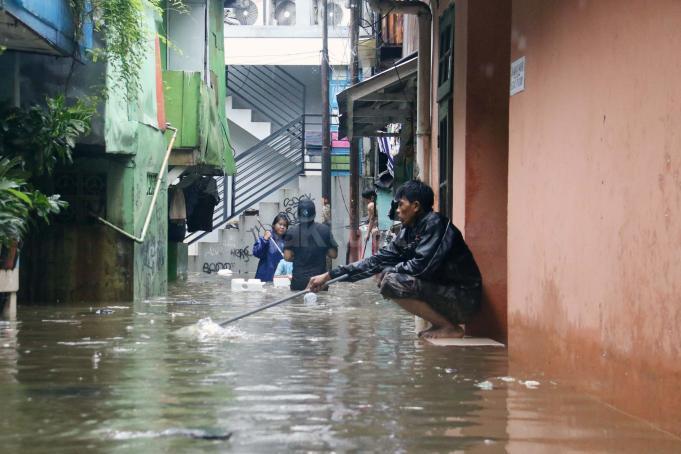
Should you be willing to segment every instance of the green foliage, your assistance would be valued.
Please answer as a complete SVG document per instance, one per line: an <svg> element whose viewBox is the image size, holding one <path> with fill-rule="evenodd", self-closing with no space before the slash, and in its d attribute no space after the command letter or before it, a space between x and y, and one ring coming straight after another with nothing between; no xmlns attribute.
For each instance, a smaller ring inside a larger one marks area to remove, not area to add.
<svg viewBox="0 0 681 454"><path fill-rule="evenodd" d="M158 14L162 14L162 7L164 3L181 11L184 7L181 0L113 0L69 0L70 6L76 19L76 24L74 36L78 41L81 37L84 24L89 21L93 24L95 31L102 33L104 40L104 48L91 50L91 56L95 61L105 59L112 67L120 80L115 79L114 84L120 84L125 91L129 100L135 99L141 85L139 76L143 61L150 42L153 37L153 30L148 30L146 26L145 13L145 5Z"/></svg>
<svg viewBox="0 0 681 454"><path fill-rule="evenodd" d="M16 242L26 233L28 227L27 222L28 217L31 206L30 198L19 190L26 184L23 178L24 173L21 169L22 161L18 158L11 159L7 158L0 158L0 245L9 246L11 243ZM19 197L17 194L23 194Z"/></svg>
<svg viewBox="0 0 681 454"><path fill-rule="evenodd" d="M66 106L63 96L46 99L46 108L35 106L25 109L6 106L0 108L0 156L19 156L23 161L25 169L30 173L30 177L46 175L50 175L57 164L72 162L72 151L75 146L77 137L89 133L91 119L95 112L94 105L80 101L71 106Z"/></svg>
<svg viewBox="0 0 681 454"><path fill-rule="evenodd" d="M65 201L61 201L59 195L46 195L35 186L35 179L51 175L57 164L66 164L72 162L72 153L78 137L89 132L90 121L94 113L93 106L80 102L68 107L62 97L47 99L45 108L35 106L25 109L5 106L0 108L0 244L9 245L20 241L35 221L49 222L49 218L68 206Z"/></svg>

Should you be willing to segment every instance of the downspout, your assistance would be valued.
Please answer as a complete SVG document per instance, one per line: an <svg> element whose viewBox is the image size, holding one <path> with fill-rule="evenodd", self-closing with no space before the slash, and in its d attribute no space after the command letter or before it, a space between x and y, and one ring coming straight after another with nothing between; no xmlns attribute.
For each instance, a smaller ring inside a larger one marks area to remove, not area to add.
<svg viewBox="0 0 681 454"><path fill-rule="evenodd" d="M431 50L432 16L429 4L415 0L368 0L374 10L384 14L392 13L417 15L418 21L418 55L417 78L417 116L416 139L416 168L413 176L421 179L428 178L429 167L425 158L431 146L431 118L430 114L431 100Z"/></svg>
<svg viewBox="0 0 681 454"><path fill-rule="evenodd" d="M129 233L108 221L96 215L96 219L105 225L113 229L138 243L143 243L150 224L153 213L160 189L163 177L167 167L169 159L176 137L178 130L168 124L165 128L172 130L173 134L164 157L164 159L158 174L153 195L141 234L137 237Z"/></svg>

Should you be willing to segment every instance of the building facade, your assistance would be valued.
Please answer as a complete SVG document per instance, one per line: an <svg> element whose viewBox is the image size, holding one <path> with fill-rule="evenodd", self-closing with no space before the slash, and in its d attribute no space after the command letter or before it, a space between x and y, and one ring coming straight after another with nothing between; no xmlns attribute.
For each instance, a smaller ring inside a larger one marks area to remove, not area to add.
<svg viewBox="0 0 681 454"><path fill-rule="evenodd" d="M219 174L235 172L224 112L224 51L222 47L222 5L220 1L188 2L186 12L179 20L172 8L164 6L161 11L144 4L144 24L149 36L139 70L139 90L131 97L116 66L105 60L89 61L85 51L78 54L79 61L74 63L74 53L54 44L53 36L73 36L73 21L67 1L37 2L14 0L6 3L5 16L12 24L1 31L8 49L0 58L10 77L2 81L14 90L3 90L0 96L20 106L39 105L47 97L66 92L67 100L99 95L98 112L92 123L92 132L76 146L73 165L63 167L54 176L53 187L70 205L69 210L50 226L27 240L22 249L20 302L127 301L165 294L168 277L168 211L167 188L179 171L202 172L205 168ZM166 37L173 41L174 27L185 20L195 27L197 18L206 30L199 41L183 42L178 34L178 45L166 46ZM61 32L49 34L41 41L44 48L22 46L22 36L8 35L18 24L27 29L25 35L35 36L46 24ZM201 68L178 65L175 53L185 55L204 55ZM90 44L100 49L103 37L95 34ZM38 30L22 17L27 15L37 17ZM174 128L178 130L173 152L169 149ZM168 164L179 169L167 178ZM43 18L53 16L60 18L49 22ZM57 4L61 17L52 11ZM88 46L88 41L70 46Z"/></svg>
<svg viewBox="0 0 681 454"><path fill-rule="evenodd" d="M429 145L414 149L414 174L435 188L437 209L450 215L463 233L480 266L484 282L483 312L467 326L468 332L507 341L512 364L534 365L548 376L563 378L619 409L678 435L681 419L679 393L681 338L675 326L681 315L680 295L681 269L676 258L681 226L679 137L678 133L680 83L675 79L681 65L679 52L681 11L678 2L538 0L461 0L423 4L405 15L404 53L419 50L418 59L427 58L428 100L426 133ZM407 125L417 122L416 96L398 105L388 69L385 82L373 92L347 94L357 108L384 107ZM425 31L431 38L432 46L418 47ZM379 7L397 7L400 2L377 2ZM373 126L385 119L375 112ZM362 125L353 119L353 129Z"/></svg>

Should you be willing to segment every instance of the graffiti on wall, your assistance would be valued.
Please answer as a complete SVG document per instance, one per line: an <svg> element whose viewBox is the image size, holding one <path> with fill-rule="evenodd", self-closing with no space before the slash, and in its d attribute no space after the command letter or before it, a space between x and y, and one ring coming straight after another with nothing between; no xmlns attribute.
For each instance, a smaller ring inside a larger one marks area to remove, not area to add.
<svg viewBox="0 0 681 454"><path fill-rule="evenodd" d="M256 242L260 236L264 235L265 228L266 229L270 229L271 231L271 225L265 223L264 228L259 225L254 226L248 230L252 235L253 237L253 241Z"/></svg>
<svg viewBox="0 0 681 454"><path fill-rule="evenodd" d="M244 246L246 247L231 249L230 254L230 255L235 257L238 259L242 260L246 263L249 262L251 255L249 246Z"/></svg>
<svg viewBox="0 0 681 454"><path fill-rule="evenodd" d="M235 262L213 262L215 263L204 262L203 264L202 271L208 274L215 273L223 269L233 270L235 267Z"/></svg>
<svg viewBox="0 0 681 454"><path fill-rule="evenodd" d="M204 247L206 248L200 252L201 260L201 271L207 274L216 273L224 268L232 271L237 274L252 272L251 268L254 265L250 264L252 256L250 246L236 247L230 247L226 244L217 244Z"/></svg>
<svg viewBox="0 0 681 454"><path fill-rule="evenodd" d="M286 215L289 220L291 225L297 224L299 223L297 213L298 215L298 206L302 200L308 200L315 201L310 192L307 194L303 194L299 196L289 197L285 198L283 202L283 210L279 213Z"/></svg>

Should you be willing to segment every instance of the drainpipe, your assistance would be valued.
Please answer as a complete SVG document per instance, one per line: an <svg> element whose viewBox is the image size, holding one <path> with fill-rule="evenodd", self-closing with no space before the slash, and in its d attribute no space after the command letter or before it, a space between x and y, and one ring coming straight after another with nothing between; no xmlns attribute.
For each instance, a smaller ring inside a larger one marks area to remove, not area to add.
<svg viewBox="0 0 681 454"><path fill-rule="evenodd" d="M431 48L432 14L428 4L415 0L398 1L394 0L369 0L371 7L378 12L385 14L392 13L418 15L418 32L419 36L418 47L417 88L417 117L416 140L416 168L415 177L428 179L429 166L425 159L426 153L431 148L431 119L430 115L431 97L431 82L430 78L431 70Z"/></svg>
<svg viewBox="0 0 681 454"><path fill-rule="evenodd" d="M138 243L143 243L150 224L153 213L160 189L163 177L167 167L169 159L176 137L178 130L167 123L167 129L173 130L173 135L170 141L162 164L157 177L154 191L142 231L139 237L137 237L129 233L108 221L96 215L97 220L132 240Z"/></svg>

